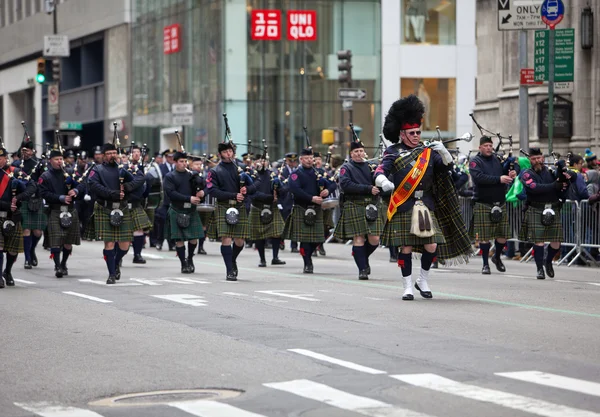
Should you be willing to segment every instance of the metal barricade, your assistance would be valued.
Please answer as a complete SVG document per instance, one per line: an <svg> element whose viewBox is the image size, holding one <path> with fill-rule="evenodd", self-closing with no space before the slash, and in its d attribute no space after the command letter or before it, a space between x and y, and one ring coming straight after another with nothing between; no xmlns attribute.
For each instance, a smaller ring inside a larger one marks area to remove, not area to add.
<svg viewBox="0 0 600 417"><path fill-rule="evenodd" d="M557 266L569 261L568 266L571 266L579 256L578 253L571 261L570 259L573 254L577 252L579 248L578 243L580 234L579 225L579 217L580 209L579 202L570 200L566 200L561 210L561 215L563 239L561 243L561 255L562 255L557 264ZM571 249L567 251L562 249L566 247Z"/></svg>
<svg viewBox="0 0 600 417"><path fill-rule="evenodd" d="M459 196L459 201L461 213L464 222L468 233L471 229L471 225L473 217L473 197L465 197Z"/></svg>
<svg viewBox="0 0 600 417"><path fill-rule="evenodd" d="M579 258L589 261L596 266L599 266L599 264L590 252L591 248L600 249L600 206L596 204L594 205L590 205L588 200L581 200L579 207L579 214L577 223L579 232L578 233L579 238L578 245L578 253L569 264L569 266Z"/></svg>

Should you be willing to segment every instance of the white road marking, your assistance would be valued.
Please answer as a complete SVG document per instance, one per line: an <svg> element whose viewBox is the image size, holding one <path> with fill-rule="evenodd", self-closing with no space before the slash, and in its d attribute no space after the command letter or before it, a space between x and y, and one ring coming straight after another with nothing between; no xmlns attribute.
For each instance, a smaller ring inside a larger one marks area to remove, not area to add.
<svg viewBox="0 0 600 417"><path fill-rule="evenodd" d="M331 406L350 411L367 416L378 417L430 417L426 414L420 413L396 407L392 405L376 400L351 394L322 384L303 379L277 383L269 383L263 384L264 386L287 392L306 398L324 403Z"/></svg>
<svg viewBox="0 0 600 417"><path fill-rule="evenodd" d="M210 284L211 282L205 280L193 278L181 277L164 277L166 278L162 278L158 279L158 281L171 282L187 284L189 283L192 284Z"/></svg>
<svg viewBox="0 0 600 417"><path fill-rule="evenodd" d="M228 295L244 297L249 295L246 294L233 292L224 292L221 294Z"/></svg>
<svg viewBox="0 0 600 417"><path fill-rule="evenodd" d="M95 297L80 293L69 291L64 291L63 293L68 295L72 295L78 297L83 298L102 303L112 303L112 301L100 298Z"/></svg>
<svg viewBox="0 0 600 417"><path fill-rule="evenodd" d="M191 401L171 403L167 404L170 406L184 411L192 415L202 417L265 417L264 415L253 413L234 407L230 405L213 401L201 400L197 401Z"/></svg>
<svg viewBox="0 0 600 417"><path fill-rule="evenodd" d="M566 390L573 391L594 396L600 396L600 383L597 383L579 379L573 378L537 371L523 371L521 372L517 372L495 373L495 375L501 376L518 380Z"/></svg>
<svg viewBox="0 0 600 417"><path fill-rule="evenodd" d="M490 403L525 412L542 416L551 417L600 417L600 414L592 412L519 395L457 382L434 374L408 374L404 375L391 375L391 377L407 383L413 385L469 399Z"/></svg>
<svg viewBox="0 0 600 417"><path fill-rule="evenodd" d="M267 301L277 303L287 303L287 301L285 300L280 300L268 297L265 297L255 296L254 295L249 297L262 301ZM224 292L221 294L226 295L228 295L240 297L247 297L250 295L241 293L233 292Z"/></svg>
<svg viewBox="0 0 600 417"><path fill-rule="evenodd" d="M296 294L289 294L289 292L297 292L299 291L287 290L269 290L267 291L255 291L255 292L290 298L314 302L322 301L313 297L313 294L306 293Z"/></svg>
<svg viewBox="0 0 600 417"><path fill-rule="evenodd" d="M163 259L168 259L164 257L159 255L151 254L153 253L144 252L143 258L162 260ZM130 252L126 255L130 255L132 256L135 255L131 252Z"/></svg>
<svg viewBox="0 0 600 417"><path fill-rule="evenodd" d="M338 359L318 353L309 350L301 349L287 349L289 351L320 360L365 373L372 374L386 374L387 372L364 366L355 363L342 360Z"/></svg>
<svg viewBox="0 0 600 417"><path fill-rule="evenodd" d="M366 297L364 298L377 301L390 300L388 299L382 298L372 297Z"/></svg>
<svg viewBox="0 0 600 417"><path fill-rule="evenodd" d="M41 402L37 403L13 403L17 406L25 410L43 417L102 417L101 415L88 410L72 407L67 407L52 403L46 402Z"/></svg>
<svg viewBox="0 0 600 417"><path fill-rule="evenodd" d="M105 281L96 280L88 279L78 279L79 282L90 283L103 286L105 287L108 286L122 286L120 287L127 286L140 286L143 284L137 283L118 282L115 284L111 285L107 285Z"/></svg>
<svg viewBox="0 0 600 417"><path fill-rule="evenodd" d="M152 295L154 297L171 301L179 303L198 307L202 307L208 305L204 297L195 295L185 294L171 294L169 295Z"/></svg>
<svg viewBox="0 0 600 417"><path fill-rule="evenodd" d="M35 285L36 283L37 282L33 282L21 279L14 279L15 282L23 283L24 284Z"/></svg>
<svg viewBox="0 0 600 417"><path fill-rule="evenodd" d="M162 284L158 283L153 280L142 278L130 278L130 281L133 281L139 284L133 284L136 285L141 285L158 286L162 286Z"/></svg>

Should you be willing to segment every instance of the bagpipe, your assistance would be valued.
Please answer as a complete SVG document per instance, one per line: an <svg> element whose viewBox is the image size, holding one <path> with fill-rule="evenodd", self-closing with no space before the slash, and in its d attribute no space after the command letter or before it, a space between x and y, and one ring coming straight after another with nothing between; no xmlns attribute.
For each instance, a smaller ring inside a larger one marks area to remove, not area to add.
<svg viewBox="0 0 600 417"><path fill-rule="evenodd" d="M487 129L482 127L477 121L472 112L469 115L479 130L482 136L486 136L486 133L497 138L498 142L495 148L493 153L498 159L501 163L504 166L508 165L508 171L514 170L514 166L516 159L513 155L513 142L512 135L502 136L500 132L494 133ZM509 148L507 152L504 148L504 141L502 140L507 140Z"/></svg>
<svg viewBox="0 0 600 417"><path fill-rule="evenodd" d="M65 184L66 188L67 186L67 190L71 190L73 186L77 183L74 173L69 173L66 168L65 162L63 160L60 166L64 176ZM62 146L62 144L59 130L55 130L54 135L54 140L55 144L61 153L64 154L64 149Z"/></svg>

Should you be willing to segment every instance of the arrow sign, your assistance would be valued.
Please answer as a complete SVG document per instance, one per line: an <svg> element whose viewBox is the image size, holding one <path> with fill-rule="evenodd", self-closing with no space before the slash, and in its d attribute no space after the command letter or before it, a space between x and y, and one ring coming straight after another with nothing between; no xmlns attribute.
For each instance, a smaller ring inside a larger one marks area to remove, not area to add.
<svg viewBox="0 0 600 417"><path fill-rule="evenodd" d="M509 22L509 21L512 16L513 15L509 14L508 15L502 18L502 24L505 24Z"/></svg>
<svg viewBox="0 0 600 417"><path fill-rule="evenodd" d="M366 89L352 88L338 88L338 99L343 100L365 100L367 93Z"/></svg>

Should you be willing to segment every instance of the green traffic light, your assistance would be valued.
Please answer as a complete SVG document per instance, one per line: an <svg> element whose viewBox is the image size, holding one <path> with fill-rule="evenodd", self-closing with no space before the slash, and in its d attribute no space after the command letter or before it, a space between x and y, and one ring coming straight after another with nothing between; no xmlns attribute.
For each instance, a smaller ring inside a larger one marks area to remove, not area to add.
<svg viewBox="0 0 600 417"><path fill-rule="evenodd" d="M38 74L36 78L36 81L41 84L45 82L45 75L43 74Z"/></svg>

